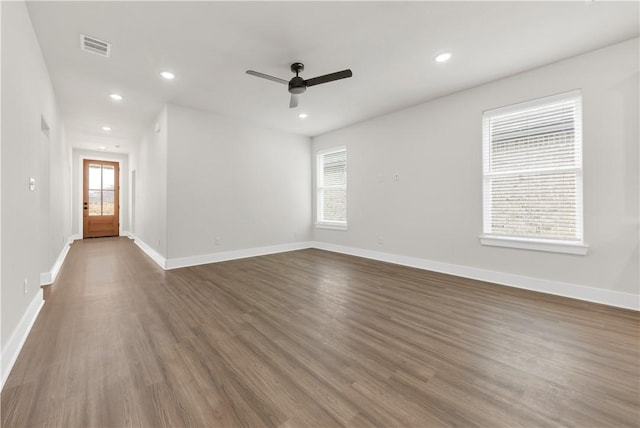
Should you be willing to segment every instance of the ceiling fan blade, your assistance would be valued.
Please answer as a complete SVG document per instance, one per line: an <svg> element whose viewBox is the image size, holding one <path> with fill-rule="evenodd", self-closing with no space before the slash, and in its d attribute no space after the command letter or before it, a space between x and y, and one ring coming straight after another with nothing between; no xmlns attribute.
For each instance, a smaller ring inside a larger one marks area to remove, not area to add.
<svg viewBox="0 0 640 428"><path fill-rule="evenodd" d="M289 108L294 108L298 106L298 96L294 94L291 94Z"/></svg>
<svg viewBox="0 0 640 428"><path fill-rule="evenodd" d="M320 76L306 80L306 85L307 87L316 85L326 83L333 81L352 77L352 71L349 69L341 71Z"/></svg>
<svg viewBox="0 0 640 428"><path fill-rule="evenodd" d="M282 79L262 73L251 70L247 70L246 73L247 74L262 78L276 82L284 84L290 83L286 80Z"/></svg>

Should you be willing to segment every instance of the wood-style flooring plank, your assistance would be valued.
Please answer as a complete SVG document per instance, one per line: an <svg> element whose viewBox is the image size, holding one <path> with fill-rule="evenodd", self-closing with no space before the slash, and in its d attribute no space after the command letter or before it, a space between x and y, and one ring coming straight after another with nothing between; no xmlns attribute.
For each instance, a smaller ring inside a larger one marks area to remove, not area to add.
<svg viewBox="0 0 640 428"><path fill-rule="evenodd" d="M640 427L640 315L636 312L312 249L172 270L164 272L126 237L75 241L55 284L46 290L47 300L0 396L2 427L263 427L288 428L314 426L343 427Z"/></svg>

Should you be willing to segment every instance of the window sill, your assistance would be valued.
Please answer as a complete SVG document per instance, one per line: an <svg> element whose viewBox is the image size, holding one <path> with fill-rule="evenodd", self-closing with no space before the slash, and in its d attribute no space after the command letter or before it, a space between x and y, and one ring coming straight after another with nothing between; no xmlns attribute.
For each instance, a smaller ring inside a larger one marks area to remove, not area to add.
<svg viewBox="0 0 640 428"><path fill-rule="evenodd" d="M505 247L514 248L534 250L539 251L565 253L579 255L586 255L588 250L588 245L575 243L576 244L559 241L508 237L491 235L480 235L480 241L482 245Z"/></svg>
<svg viewBox="0 0 640 428"><path fill-rule="evenodd" d="M339 230L345 231L348 230L348 225L346 224L323 223L322 223L316 223L316 228L324 229Z"/></svg>

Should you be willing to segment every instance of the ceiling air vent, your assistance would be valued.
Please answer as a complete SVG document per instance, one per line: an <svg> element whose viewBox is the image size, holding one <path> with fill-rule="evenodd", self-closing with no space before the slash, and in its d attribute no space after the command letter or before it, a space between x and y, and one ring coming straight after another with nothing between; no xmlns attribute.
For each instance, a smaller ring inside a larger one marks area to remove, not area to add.
<svg viewBox="0 0 640 428"><path fill-rule="evenodd" d="M81 49L85 51L106 57L110 57L111 48L111 44L93 37L82 34L80 35L81 43Z"/></svg>

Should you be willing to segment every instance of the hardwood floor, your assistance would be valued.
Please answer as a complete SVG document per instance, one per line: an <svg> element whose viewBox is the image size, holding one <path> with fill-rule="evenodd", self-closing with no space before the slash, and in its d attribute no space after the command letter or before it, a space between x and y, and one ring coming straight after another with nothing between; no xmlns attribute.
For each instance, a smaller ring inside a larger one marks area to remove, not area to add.
<svg viewBox="0 0 640 428"><path fill-rule="evenodd" d="M1 395L2 426L120 427L207 426L233 427L380 426L544 427L549 426L602 427L639 426L639 313L316 250L305 250L163 272L127 238L107 238L75 242L19 357Z"/></svg>

